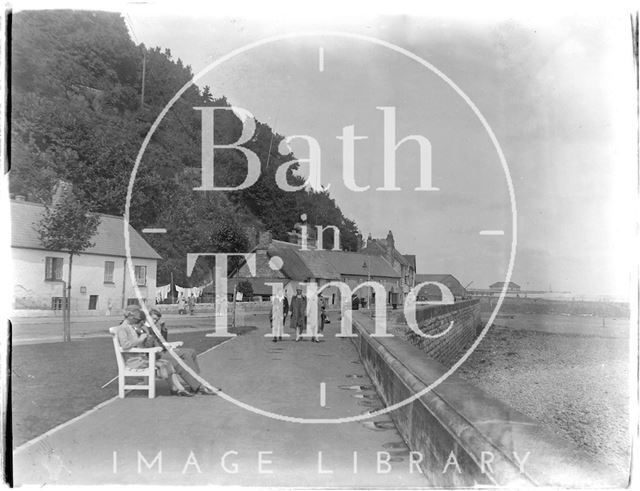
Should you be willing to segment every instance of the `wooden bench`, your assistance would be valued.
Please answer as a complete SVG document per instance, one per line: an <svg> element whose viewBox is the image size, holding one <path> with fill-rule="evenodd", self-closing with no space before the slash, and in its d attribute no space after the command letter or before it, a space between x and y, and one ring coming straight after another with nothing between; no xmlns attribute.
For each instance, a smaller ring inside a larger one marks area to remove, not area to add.
<svg viewBox="0 0 640 491"><path fill-rule="evenodd" d="M112 336L118 369L118 394L120 398L125 398L125 390L148 390L148 398L154 398L156 391L155 378L156 380L156 366L157 354L163 351L163 347L143 348L131 348L126 350L121 348L117 335L118 325L108 329ZM132 353L147 354L148 358L148 367L133 368L127 367L123 354L126 353ZM139 377L146 378L146 383L131 385L126 385L126 377ZM178 342L166 343L168 347L176 348L182 345L182 341Z"/></svg>

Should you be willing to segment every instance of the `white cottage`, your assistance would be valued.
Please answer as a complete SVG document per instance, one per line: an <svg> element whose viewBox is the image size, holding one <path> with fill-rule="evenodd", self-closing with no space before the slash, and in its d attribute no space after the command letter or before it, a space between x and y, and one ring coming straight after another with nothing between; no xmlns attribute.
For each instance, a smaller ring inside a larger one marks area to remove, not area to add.
<svg viewBox="0 0 640 491"><path fill-rule="evenodd" d="M35 229L44 212L44 205L22 201L12 200L10 209L12 229L11 244L14 279L14 294L13 305L15 309L60 310L63 304L63 288L68 277L69 257L67 253L43 249ZM94 246L73 257L71 301L71 309L77 311L101 310L105 312L138 302L128 270L123 229L123 217L100 214L101 221L96 234L92 239ZM147 303L154 303L156 294L156 277L157 263L161 256L129 225L131 253L135 274L135 281Z"/></svg>

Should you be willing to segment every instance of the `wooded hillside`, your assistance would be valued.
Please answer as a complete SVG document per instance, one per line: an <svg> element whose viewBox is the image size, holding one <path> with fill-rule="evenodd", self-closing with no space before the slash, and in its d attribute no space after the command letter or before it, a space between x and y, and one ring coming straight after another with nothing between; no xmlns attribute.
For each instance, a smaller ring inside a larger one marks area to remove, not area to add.
<svg viewBox="0 0 640 491"><path fill-rule="evenodd" d="M23 195L30 201L47 202L57 181L61 179L72 182L75 195L92 211L123 216L128 183L138 151L152 123L169 100L193 75L190 67L172 56L170 50L137 45L131 40L124 19L119 14L83 11L37 11L16 13L12 18L11 65L11 160L10 181L11 193ZM274 183L277 166L295 157L279 155L277 148L283 136L275 134L269 126L258 122L255 137L245 145L259 156L262 167L261 177L256 184L245 190L230 192L194 192L193 188L200 185L201 116L194 106L229 106L223 94L213 96L209 87L193 86L189 88L166 116L151 140L137 174L131 206L131 223L138 230L147 227L167 227L168 234L145 237L163 257L158 272L158 284L168 283L171 271L177 282L184 285L199 284L209 268L202 264L192 278L186 278L186 252L248 252L247 227L271 231L275 238L285 239L302 213L307 213L309 224L335 225L340 228L342 247L351 251L357 247L357 225L345 217L327 192L284 192ZM216 151L216 185L229 185L243 181L246 165L240 151ZM237 140L242 125L230 111L217 111L214 142L229 143ZM305 182L301 177L289 171L289 180L292 184ZM146 62L143 104L141 100L143 58ZM332 247L332 236L328 233L325 247Z"/></svg>

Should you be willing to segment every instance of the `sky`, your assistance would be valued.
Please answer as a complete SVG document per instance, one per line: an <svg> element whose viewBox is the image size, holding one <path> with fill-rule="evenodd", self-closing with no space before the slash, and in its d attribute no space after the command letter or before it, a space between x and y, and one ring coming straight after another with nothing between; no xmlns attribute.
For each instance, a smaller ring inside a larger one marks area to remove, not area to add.
<svg viewBox="0 0 640 491"><path fill-rule="evenodd" d="M516 252L511 280L530 290L570 291L578 295L627 295L630 278L631 211L635 192L633 68L628 14L539 15L468 17L426 14L335 16L301 16L284 11L271 11L266 15L241 14L212 16L205 10L166 13L147 5L131 4L124 13L135 41L168 49L197 73L219 58L250 43L281 34L301 32L306 36L274 41L243 52L204 74L197 85L209 85L214 96L226 96L231 104L245 108L281 135L311 135L320 146L321 179L346 216L355 220L363 234L381 238L391 229L399 251L417 256L418 273L452 273L465 285L481 289L506 278L514 234L512 202L508 190L508 174L513 184L518 226ZM397 142L408 135L421 135L431 143L432 179L437 191L415 191L419 181L418 143L410 141L397 148L397 184L402 191L382 191L384 154L384 116L379 107L395 107ZM435 72L406 55L370 41L324 34L308 35L316 31L336 31L367 36L391 43L422 59L448 77L474 103L494 133L507 161L507 173L485 128L465 100ZM342 180L343 163L342 130L351 124L362 139L355 143L355 182L370 189L360 193L347 188ZM298 137L289 144L298 158L308 157L308 144ZM503 230L505 235L481 235L482 230Z"/></svg>

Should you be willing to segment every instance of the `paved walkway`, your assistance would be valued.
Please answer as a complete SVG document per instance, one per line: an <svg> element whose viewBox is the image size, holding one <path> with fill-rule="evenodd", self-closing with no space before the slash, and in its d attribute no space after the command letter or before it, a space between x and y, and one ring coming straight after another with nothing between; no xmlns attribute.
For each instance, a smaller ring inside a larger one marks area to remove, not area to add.
<svg viewBox="0 0 640 491"><path fill-rule="evenodd" d="M339 424L304 424L274 420L239 407L221 397L178 398L169 395L163 383L159 382L160 394L154 401L134 394L118 399L30 444L18 448L14 454L14 476L16 484L123 483L248 485L261 486L419 487L427 486L426 478L410 467L408 450L388 417L375 417L375 426L371 420ZM322 343L285 341L275 344L263 336L267 331L267 318L257 317L258 330L232 339L201 356L200 363L204 376L231 396L260 409L298 418L338 418L357 415L381 405L350 341L333 337L340 324L334 317ZM325 407L321 406L321 383L326 386ZM141 457L151 464L158 455L162 455L149 470ZM378 465L377 459L391 461Z"/></svg>

